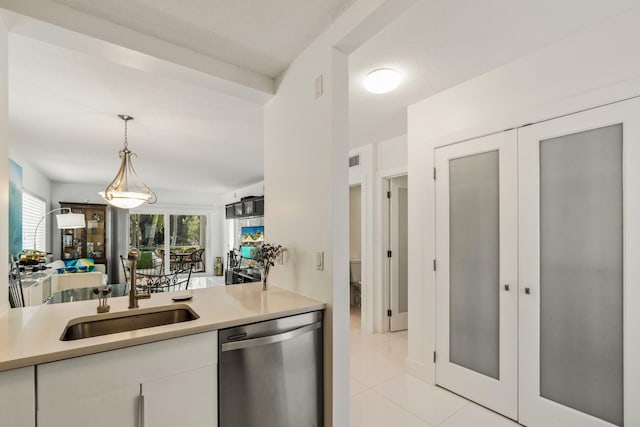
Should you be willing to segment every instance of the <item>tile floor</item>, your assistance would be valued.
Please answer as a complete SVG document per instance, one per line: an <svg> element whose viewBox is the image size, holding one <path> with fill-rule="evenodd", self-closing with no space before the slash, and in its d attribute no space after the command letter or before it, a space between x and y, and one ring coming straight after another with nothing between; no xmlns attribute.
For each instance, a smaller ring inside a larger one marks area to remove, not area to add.
<svg viewBox="0 0 640 427"><path fill-rule="evenodd" d="M445 390L431 385L406 374L405 361L407 354L407 331L382 334L364 333L360 328L359 310L351 311L351 359L350 363L351 427L433 427L437 426L450 427L517 427L518 425L510 420Z"/></svg>

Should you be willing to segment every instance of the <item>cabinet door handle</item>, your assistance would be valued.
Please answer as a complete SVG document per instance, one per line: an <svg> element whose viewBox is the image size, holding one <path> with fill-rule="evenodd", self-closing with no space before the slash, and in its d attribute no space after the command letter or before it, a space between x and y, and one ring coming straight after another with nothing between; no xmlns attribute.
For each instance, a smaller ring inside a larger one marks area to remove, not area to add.
<svg viewBox="0 0 640 427"><path fill-rule="evenodd" d="M531 289L529 287L525 287L525 294L530 295L531 293Z"/></svg>
<svg viewBox="0 0 640 427"><path fill-rule="evenodd" d="M145 411L145 404L144 395L140 393L139 397L138 412L138 427L144 427L145 421L145 415L144 417Z"/></svg>
<svg viewBox="0 0 640 427"><path fill-rule="evenodd" d="M510 291L510 286L509 284L505 284L504 286L504 290L506 291Z"/></svg>

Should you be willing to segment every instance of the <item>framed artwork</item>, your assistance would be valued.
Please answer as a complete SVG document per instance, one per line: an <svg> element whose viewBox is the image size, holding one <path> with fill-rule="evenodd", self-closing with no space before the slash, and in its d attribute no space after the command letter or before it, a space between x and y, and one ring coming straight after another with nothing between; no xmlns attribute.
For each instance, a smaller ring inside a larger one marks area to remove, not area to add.
<svg viewBox="0 0 640 427"><path fill-rule="evenodd" d="M9 249L9 254L16 255L22 251L22 191L23 182L22 177L22 167L11 159L9 161Z"/></svg>

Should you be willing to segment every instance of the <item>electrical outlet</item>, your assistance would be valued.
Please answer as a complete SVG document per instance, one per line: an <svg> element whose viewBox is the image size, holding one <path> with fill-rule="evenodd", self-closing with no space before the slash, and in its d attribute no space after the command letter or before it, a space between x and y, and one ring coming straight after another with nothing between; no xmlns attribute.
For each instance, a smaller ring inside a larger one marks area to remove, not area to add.
<svg viewBox="0 0 640 427"><path fill-rule="evenodd" d="M318 251L320 252L316 252L316 269L321 271L324 270L324 252L322 251Z"/></svg>

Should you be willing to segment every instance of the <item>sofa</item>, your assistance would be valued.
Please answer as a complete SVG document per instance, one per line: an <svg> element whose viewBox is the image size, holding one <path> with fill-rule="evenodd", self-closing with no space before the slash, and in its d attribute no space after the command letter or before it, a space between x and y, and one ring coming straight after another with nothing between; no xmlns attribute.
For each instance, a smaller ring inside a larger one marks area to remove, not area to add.
<svg viewBox="0 0 640 427"><path fill-rule="evenodd" d="M90 287L96 287L106 285L108 281L106 273L106 266L103 264L95 264L95 270L90 272L62 273L53 274L51 278L51 292L67 289Z"/></svg>

